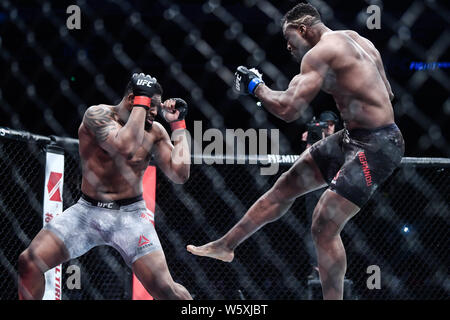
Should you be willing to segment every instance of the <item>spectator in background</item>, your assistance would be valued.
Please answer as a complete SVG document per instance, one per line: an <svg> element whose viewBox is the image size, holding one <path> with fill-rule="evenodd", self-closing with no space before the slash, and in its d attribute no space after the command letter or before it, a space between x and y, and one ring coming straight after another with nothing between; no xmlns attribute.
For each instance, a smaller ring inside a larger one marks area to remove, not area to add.
<svg viewBox="0 0 450 320"><path fill-rule="evenodd" d="M318 122L314 117L307 125L307 130L302 135L302 148L301 152L308 148L316 142L335 133L338 126L340 125L338 116L333 111L325 111L320 114ZM326 189L326 187L312 192L305 195L305 205L309 226L313 222L311 221L314 210L321 196ZM312 269L311 274L307 277L310 279L319 279L316 253L311 235L309 232L305 238L305 244L310 257L310 262Z"/></svg>
<svg viewBox="0 0 450 320"><path fill-rule="evenodd" d="M307 124L308 130L302 134L302 142L307 144L304 149L309 148L313 144L318 141L336 132L336 127L339 121L338 117L334 112L330 111L323 111L319 117L319 121L316 121L314 117L310 123Z"/></svg>

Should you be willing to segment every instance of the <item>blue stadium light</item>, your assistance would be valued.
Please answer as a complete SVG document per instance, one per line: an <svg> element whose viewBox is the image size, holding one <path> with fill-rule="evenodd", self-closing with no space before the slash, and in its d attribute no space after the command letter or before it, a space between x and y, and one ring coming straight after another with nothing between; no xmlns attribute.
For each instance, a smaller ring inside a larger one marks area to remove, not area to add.
<svg viewBox="0 0 450 320"><path fill-rule="evenodd" d="M412 61L410 64L410 70L428 70L443 69L450 68L450 62L444 61L446 62L418 62Z"/></svg>

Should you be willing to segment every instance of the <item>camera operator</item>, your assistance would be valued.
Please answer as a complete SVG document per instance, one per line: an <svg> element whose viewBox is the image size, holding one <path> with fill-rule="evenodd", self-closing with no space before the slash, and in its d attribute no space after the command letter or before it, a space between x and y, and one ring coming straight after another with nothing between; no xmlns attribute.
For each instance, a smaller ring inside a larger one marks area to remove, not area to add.
<svg viewBox="0 0 450 320"><path fill-rule="evenodd" d="M319 117L319 121L316 121L315 117L313 117L312 121L307 124L307 130L302 135L302 140L306 145L305 149L309 148L313 144L318 141L332 134L336 131L336 126L339 120L337 116L334 112L330 111L326 111L321 113Z"/></svg>
<svg viewBox="0 0 450 320"><path fill-rule="evenodd" d="M339 123L339 119L335 113L331 111L325 111L320 114L318 121L314 116L310 122L306 124L307 130L302 135L302 143L304 146L304 150L308 148L316 142L334 133ZM312 215L318 201L322 194L326 189L326 187L309 193L305 195L305 205L309 224L311 224ZM312 267L312 271L308 278L311 279L318 279L317 258L311 235L309 233L305 239L308 252L310 256L310 263Z"/></svg>

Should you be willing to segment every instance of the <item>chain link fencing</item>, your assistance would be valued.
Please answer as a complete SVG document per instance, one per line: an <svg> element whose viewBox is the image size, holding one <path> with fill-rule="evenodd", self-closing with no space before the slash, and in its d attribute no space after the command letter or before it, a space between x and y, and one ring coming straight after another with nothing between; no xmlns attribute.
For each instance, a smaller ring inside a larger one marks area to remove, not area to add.
<svg viewBox="0 0 450 320"><path fill-rule="evenodd" d="M27 248L31 241L43 226L43 195L45 168L45 146L52 140L40 136L38 141L27 141L12 140L4 138L0 139L0 154L1 158L0 175L0 207L1 211L0 222L2 227L0 233L0 270L2 277L0 284L0 300L17 300L17 264L20 253ZM97 247L83 256L64 263L62 277L63 290L62 299L72 300L77 299L129 299L131 295L131 272L123 261L119 253L108 247ZM65 154L63 194L63 206L64 210L75 203L80 196L81 172L78 150L66 150ZM81 290L68 290L65 286L68 276L65 272L71 264L80 267L81 279ZM29 140L30 135L24 135L25 140Z"/></svg>
<svg viewBox="0 0 450 320"><path fill-rule="evenodd" d="M1 299L17 299L17 262L19 254L27 247L31 240L35 236L42 226L42 203L45 167L45 154L39 146L32 142L30 143L5 139L0 139L0 150L0 191L0 226L0 272L2 280L0 284Z"/></svg>
<svg viewBox="0 0 450 320"><path fill-rule="evenodd" d="M168 97L181 97L189 103L188 126L195 120L202 120L207 128L280 128L280 154L297 153L299 132L312 117L326 110L336 110L333 97L319 92L312 105L296 123L286 124L262 109L255 107L255 100L247 96L238 96L233 90L233 76L237 66L242 65L258 68L264 75L263 79L271 89L285 90L290 80L300 69L291 58L282 35L280 20L287 11L300 1L251 0L241 1L219 1L213 0L187 1L165 0L143 1L109 0L61 0L57 1L39 0L16 1L0 0L2 34L0 38L0 68L5 71L0 81L0 112L3 126L50 135L75 137L84 112L88 106L101 103L114 104L120 101L126 83L133 72L149 73L161 82ZM369 1L334 1L310 0L320 13L325 24L334 30L354 30L374 43L381 53L388 78L396 97L393 103L397 123L405 135L407 155L422 156L450 157L448 120L450 115L450 81L446 67L427 70L412 68L419 65L449 61L449 37L450 13L442 0L424 1L419 0L375 1L381 10L381 30L369 30L367 25ZM65 26L70 15L65 12L70 5L78 5L81 13L81 30L70 30Z"/></svg>
<svg viewBox="0 0 450 320"><path fill-rule="evenodd" d="M299 198L282 218L265 226L236 249L234 260L230 263L192 255L185 250L187 244L200 245L221 237L238 221L258 198L273 185L281 173L288 169L288 165L281 165L277 175L265 176L260 174L260 166L256 164L212 165L192 165L190 179L183 185L172 184L159 170L157 175L155 225L165 253L170 271L175 281L184 285L196 299L260 299L277 300L321 299L321 293L311 276L314 259L311 255L310 218L304 197ZM404 158L402 164L374 195L355 217L348 222L341 234L347 255L347 263L345 299L448 299L450 288L448 275L450 168L449 159ZM0 138L1 173L0 202L2 229L0 233L0 269L4 277L0 285L0 299L17 299L17 258L42 227L42 202L45 167L45 146L51 139L27 142ZM63 265L63 285L66 267L75 264L81 268L81 290L63 290L62 299L131 299L131 273L116 250L105 246L94 248L86 254ZM64 210L76 202L80 194L81 173L78 151L65 149ZM370 266L380 267L381 289L369 289Z"/></svg>
<svg viewBox="0 0 450 320"><path fill-rule="evenodd" d="M189 182L182 186L171 184L162 174L158 175L157 195L156 226L174 277L182 282L202 299L217 299L237 297L240 290L247 299L307 299L315 289L307 285L312 270L310 225L311 217L306 214L305 197L300 197L282 218L265 226L236 249L234 259L230 264L207 258L193 256L185 252L186 244L203 244L221 237L237 222L257 199L271 187L287 165L275 176L260 176L259 165L193 165ZM449 299L448 265L449 229L449 163L433 164L432 160L422 163L417 159L405 158L401 166L378 190L358 214L347 223L341 234L347 255L347 270L346 275L351 293L345 297L352 299ZM380 267L381 289L369 289L367 283L371 274L369 266ZM321 299L320 293L312 295Z"/></svg>

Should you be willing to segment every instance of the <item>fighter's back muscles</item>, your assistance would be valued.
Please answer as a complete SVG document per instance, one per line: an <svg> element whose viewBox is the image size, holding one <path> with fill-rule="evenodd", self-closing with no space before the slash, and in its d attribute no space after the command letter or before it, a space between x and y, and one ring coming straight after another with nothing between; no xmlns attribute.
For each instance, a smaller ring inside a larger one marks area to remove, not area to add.
<svg viewBox="0 0 450 320"><path fill-rule="evenodd" d="M390 98L391 102L394 97L390 84L387 78L382 60L381 55L377 49L371 41L361 36L355 31L348 30L344 32L349 36L362 47L365 52L370 55L370 56L375 63L382 79L386 87L386 89L389 95L389 100Z"/></svg>

